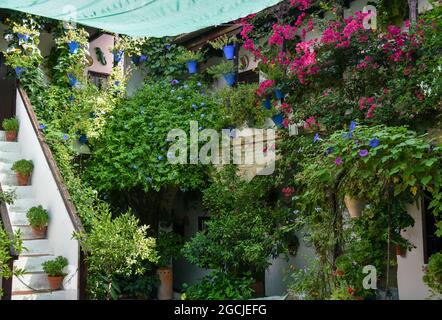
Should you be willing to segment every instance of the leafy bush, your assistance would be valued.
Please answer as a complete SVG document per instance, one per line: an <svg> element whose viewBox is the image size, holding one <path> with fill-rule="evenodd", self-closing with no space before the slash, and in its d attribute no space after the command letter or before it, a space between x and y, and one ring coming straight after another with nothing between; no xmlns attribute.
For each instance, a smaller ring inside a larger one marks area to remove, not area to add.
<svg viewBox="0 0 442 320"><path fill-rule="evenodd" d="M18 173L22 174L23 175L30 175L32 172L34 168L33 162L31 160L27 160L23 159L21 160L19 160L14 163L11 169Z"/></svg>
<svg viewBox="0 0 442 320"><path fill-rule="evenodd" d="M423 277L423 281L431 288L434 294L442 294L442 253L437 253L430 256L429 260L425 274Z"/></svg>
<svg viewBox="0 0 442 320"><path fill-rule="evenodd" d="M159 254L159 258L158 265L161 267L170 266L172 258L176 258L180 252L183 246L184 242L182 237L174 232L170 232L160 231L157 238L157 250Z"/></svg>
<svg viewBox="0 0 442 320"><path fill-rule="evenodd" d="M29 220L31 226L36 228L40 228L45 226L48 224L49 220L49 216L48 211L44 209L40 204L39 206L30 208L26 215Z"/></svg>
<svg viewBox="0 0 442 320"><path fill-rule="evenodd" d="M253 282L252 277L236 277L230 276L225 273L219 271L215 271L204 277L198 284L196 284L185 288L185 292L182 297L183 300L242 300L251 299L254 290L250 287Z"/></svg>
<svg viewBox="0 0 442 320"><path fill-rule="evenodd" d="M2 123L3 129L6 131L18 131L19 127L19 122L17 118L11 118L9 119L4 119Z"/></svg>
<svg viewBox="0 0 442 320"><path fill-rule="evenodd" d="M58 276L64 276L68 275L62 270L69 265L67 258L66 258L62 256L59 256L53 260L46 261L42 263L42 266L45 273L49 276L55 277Z"/></svg>
<svg viewBox="0 0 442 320"><path fill-rule="evenodd" d="M17 276L25 274L25 270L17 268L10 269L8 263L12 258L10 255L10 247L13 247L17 253L21 253L23 249L23 243L21 237L20 232L17 232L11 240L9 236L1 223L0 224L0 278L4 279L10 279L13 275ZM1 287L0 289L0 297L4 294Z"/></svg>

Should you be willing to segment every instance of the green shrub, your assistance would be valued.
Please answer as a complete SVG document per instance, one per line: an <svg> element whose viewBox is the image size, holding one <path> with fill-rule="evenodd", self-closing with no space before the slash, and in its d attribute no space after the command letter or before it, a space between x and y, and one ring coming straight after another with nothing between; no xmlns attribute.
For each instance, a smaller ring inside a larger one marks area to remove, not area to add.
<svg viewBox="0 0 442 320"><path fill-rule="evenodd" d="M27 217L32 227L39 228L43 227L47 225L49 220L49 216L48 211L44 209L40 204L39 206L30 208L28 212L27 213Z"/></svg>
<svg viewBox="0 0 442 320"><path fill-rule="evenodd" d="M250 286L253 282L252 277L234 277L219 271L214 271L202 279L199 283L185 288L185 292L182 297L183 300L243 300L252 298L253 290Z"/></svg>
<svg viewBox="0 0 442 320"><path fill-rule="evenodd" d="M426 273L423 277L423 281L431 288L434 294L442 294L442 253L437 253L432 255L429 259L429 263L428 264Z"/></svg>
<svg viewBox="0 0 442 320"><path fill-rule="evenodd" d="M68 260L64 257L59 255L56 259L47 261L42 263L42 266L45 273L49 276L54 276L52 277L59 276L66 276L67 273L64 272L63 269L68 266Z"/></svg>
<svg viewBox="0 0 442 320"><path fill-rule="evenodd" d="M22 174L23 175L29 175L32 173L34 166L32 161L31 160L27 160L23 159L21 160L19 160L14 163L11 169L18 173Z"/></svg>
<svg viewBox="0 0 442 320"><path fill-rule="evenodd" d="M216 78L226 74L233 73L236 71L234 63L230 60L229 61L218 64L212 66L207 69L207 73L212 76Z"/></svg>
<svg viewBox="0 0 442 320"><path fill-rule="evenodd" d="M2 125L5 131L18 131L19 127L19 122L17 118L11 118L9 119L4 119L2 123Z"/></svg>
<svg viewBox="0 0 442 320"><path fill-rule="evenodd" d="M157 248L159 255L159 260L158 264L160 267L169 266L172 258L176 258L183 246L183 240L181 236L175 233L171 232L166 232L162 231L158 233L157 244Z"/></svg>

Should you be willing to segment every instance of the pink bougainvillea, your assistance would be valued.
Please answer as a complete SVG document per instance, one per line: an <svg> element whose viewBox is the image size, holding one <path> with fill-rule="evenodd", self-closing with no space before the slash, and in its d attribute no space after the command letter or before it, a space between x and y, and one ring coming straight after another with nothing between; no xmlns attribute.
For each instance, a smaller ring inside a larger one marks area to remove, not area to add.
<svg viewBox="0 0 442 320"><path fill-rule="evenodd" d="M262 96L267 90L275 85L275 81L271 80L265 80L259 84L259 86L257 90L257 94L260 96Z"/></svg>
<svg viewBox="0 0 442 320"><path fill-rule="evenodd" d="M290 0L290 5L293 7L297 7L297 9L304 11L308 9L310 6L310 0Z"/></svg>
<svg viewBox="0 0 442 320"><path fill-rule="evenodd" d="M290 105L286 103L282 103L280 107L281 111L281 112L286 113L291 113L292 111L292 109Z"/></svg>

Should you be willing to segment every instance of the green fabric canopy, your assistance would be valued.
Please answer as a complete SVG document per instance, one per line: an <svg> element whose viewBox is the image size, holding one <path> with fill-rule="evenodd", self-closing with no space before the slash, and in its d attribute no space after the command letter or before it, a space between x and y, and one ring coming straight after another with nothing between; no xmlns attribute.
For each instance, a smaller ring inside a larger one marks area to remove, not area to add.
<svg viewBox="0 0 442 320"><path fill-rule="evenodd" d="M71 1L61 0L0 0L0 8L10 9L59 20L71 20L81 24L116 33L124 34L136 37L143 36L157 37L170 36L187 33L207 27L228 22L262 10L276 4L282 0L75 0Z"/></svg>

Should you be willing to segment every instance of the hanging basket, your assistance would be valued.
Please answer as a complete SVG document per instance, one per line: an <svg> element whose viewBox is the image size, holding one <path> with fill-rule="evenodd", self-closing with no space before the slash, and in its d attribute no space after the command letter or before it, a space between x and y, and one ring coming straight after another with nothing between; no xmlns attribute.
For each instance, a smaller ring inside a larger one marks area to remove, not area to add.
<svg viewBox="0 0 442 320"><path fill-rule="evenodd" d="M346 195L345 194L344 201L347 208L351 218L357 218L361 216L362 211L365 206L365 202L362 201L351 197L352 196Z"/></svg>

